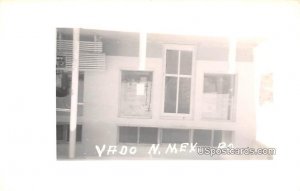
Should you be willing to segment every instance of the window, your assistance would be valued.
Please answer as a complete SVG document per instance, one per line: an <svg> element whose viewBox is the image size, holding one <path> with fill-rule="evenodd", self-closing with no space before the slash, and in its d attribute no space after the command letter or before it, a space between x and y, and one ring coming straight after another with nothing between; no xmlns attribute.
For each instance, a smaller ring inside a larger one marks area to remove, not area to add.
<svg viewBox="0 0 300 191"><path fill-rule="evenodd" d="M193 132L193 142L194 144L197 143L197 145L202 146L211 146L218 147L219 143L224 142L227 144L233 143L232 142L232 136L233 132L232 131L216 130L209 130L195 129Z"/></svg>
<svg viewBox="0 0 300 191"><path fill-rule="evenodd" d="M158 142L158 128L140 128L139 134L140 133L139 139L139 143L148 144L157 144Z"/></svg>
<svg viewBox="0 0 300 191"><path fill-rule="evenodd" d="M151 118L151 101L152 79L152 72L148 71L129 71L123 70L125 71L121 71L121 83L120 98L120 102L119 113L120 117L142 117Z"/></svg>
<svg viewBox="0 0 300 191"><path fill-rule="evenodd" d="M232 142L232 131L225 131L219 130L215 130L213 134L214 134L213 139L213 146L216 147L220 144L218 143L225 142L227 144L233 143Z"/></svg>
<svg viewBox="0 0 300 191"><path fill-rule="evenodd" d="M158 142L158 128L142 127L136 127L123 126L119 127L119 143L133 143L138 144L136 143L145 144L157 144Z"/></svg>
<svg viewBox="0 0 300 191"><path fill-rule="evenodd" d="M212 131L213 130L194 130L193 135L193 143L197 143L200 146L209 146L211 145Z"/></svg>
<svg viewBox="0 0 300 191"><path fill-rule="evenodd" d="M165 65L164 84L165 82L164 91L164 103L163 112L171 114L191 114L191 97L192 85L193 63L193 51L191 47L184 49L166 49L165 56Z"/></svg>
<svg viewBox="0 0 300 191"><path fill-rule="evenodd" d="M60 115L65 116L69 116L70 114L71 100L71 87L72 73L61 70L57 70L56 73L56 102L57 114ZM83 114L83 99L84 93L83 95L84 89L84 75L81 71L79 74L78 89L78 116L82 116Z"/></svg>
<svg viewBox="0 0 300 191"><path fill-rule="evenodd" d="M138 128L136 127L120 127L119 130L119 142L122 143L138 143Z"/></svg>
<svg viewBox="0 0 300 191"><path fill-rule="evenodd" d="M60 143L69 142L69 135L70 133L69 128L69 124L67 123L63 124L57 124L56 129L56 137L57 143ZM82 138L82 125L79 125L78 123L76 130L76 142L81 142Z"/></svg>
<svg viewBox="0 0 300 191"><path fill-rule="evenodd" d="M189 143L190 141L190 133L189 129L162 129L162 143Z"/></svg>
<svg viewBox="0 0 300 191"><path fill-rule="evenodd" d="M172 144L191 143L196 144L196 142L198 146L211 146L218 147L219 143L224 142L227 144L233 143L232 142L233 131L217 130L197 129L191 130L193 129L173 129L165 128L143 127L120 126L119 129L119 134L118 132L119 137L118 142L121 143L144 144Z"/></svg>
<svg viewBox="0 0 300 191"><path fill-rule="evenodd" d="M225 74L205 74L204 77L203 99L202 118L207 119L228 120L232 120L233 116L234 105L235 85L235 75Z"/></svg>

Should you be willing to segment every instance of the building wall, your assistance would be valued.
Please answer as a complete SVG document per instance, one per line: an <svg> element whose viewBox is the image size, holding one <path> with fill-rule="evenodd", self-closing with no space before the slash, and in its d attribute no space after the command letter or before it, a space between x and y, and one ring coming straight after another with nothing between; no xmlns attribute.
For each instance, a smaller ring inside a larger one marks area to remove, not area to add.
<svg viewBox="0 0 300 191"><path fill-rule="evenodd" d="M111 44L106 44L106 51L110 53L106 57L107 70L103 71L85 71L84 82L84 117L78 119L83 125L82 142L76 145L76 155L80 157L97 157L95 145L116 145L118 137L118 126L126 125L152 127L175 128L200 129L232 130L235 132L233 142L236 147L250 146L255 139L255 113L254 90L254 66L251 61L251 57L249 53L245 56L239 55L240 60L249 60L243 62L241 61L237 62L237 84L235 121L210 121L201 119L201 104L204 73L228 73L227 53L228 51L226 47L208 48L207 49L198 46L196 66L195 87L194 105L192 109L193 118L188 120L168 119L161 117L163 98L163 59L159 57L157 48L162 47L157 44L149 46L147 55L146 64L146 70L153 70L152 105L152 119L122 118L118 117L118 110L121 70L138 70L139 57L134 56L136 50L134 49L124 51L129 47L123 46L118 50ZM67 155L68 151L68 144L59 144L57 147L57 155L63 157ZM141 157L145 154L145 150L139 149ZM58 117L58 121L66 119ZM154 56L149 58L149 54ZM118 54L122 56L113 55Z"/></svg>

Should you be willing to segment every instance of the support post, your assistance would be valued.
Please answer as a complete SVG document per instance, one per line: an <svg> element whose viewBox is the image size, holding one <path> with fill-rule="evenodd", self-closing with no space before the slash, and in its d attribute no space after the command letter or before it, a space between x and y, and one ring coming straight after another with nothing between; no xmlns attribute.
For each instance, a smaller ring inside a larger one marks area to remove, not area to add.
<svg viewBox="0 0 300 191"><path fill-rule="evenodd" d="M146 32L142 32L140 33L139 44L139 70L145 70L146 55L147 41L147 34Z"/></svg>
<svg viewBox="0 0 300 191"><path fill-rule="evenodd" d="M237 46L236 48L237 41L235 37L230 37L229 40L229 48L228 65L229 65L228 69L229 73L236 73L236 56Z"/></svg>
<svg viewBox="0 0 300 191"><path fill-rule="evenodd" d="M73 31L73 54L72 73L72 77L71 96L71 100L70 119L69 148L69 158L74 158L75 156L76 142L76 137L77 119L77 115L78 95L78 88L79 68L79 38L80 32L79 28L74 28Z"/></svg>

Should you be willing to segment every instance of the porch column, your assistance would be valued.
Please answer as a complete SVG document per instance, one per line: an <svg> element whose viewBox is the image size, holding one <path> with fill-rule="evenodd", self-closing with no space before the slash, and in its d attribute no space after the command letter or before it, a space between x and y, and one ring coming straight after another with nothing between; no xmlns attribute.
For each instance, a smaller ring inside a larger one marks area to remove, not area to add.
<svg viewBox="0 0 300 191"><path fill-rule="evenodd" d="M237 45L236 47L237 42L236 37L231 37L233 36L229 37L229 45L228 62L228 69L229 73L233 73L232 74L236 73L236 57Z"/></svg>
<svg viewBox="0 0 300 191"><path fill-rule="evenodd" d="M76 142L76 137L77 119L77 115L78 95L78 88L79 68L79 38L80 32L79 28L74 28L73 31L73 55L72 72L72 76L71 97L71 101L70 116L70 120L69 149L69 158L74 158L75 156Z"/></svg>
<svg viewBox="0 0 300 191"><path fill-rule="evenodd" d="M147 34L146 32L142 32L140 33L139 44L139 70L145 70L146 55L147 41Z"/></svg>

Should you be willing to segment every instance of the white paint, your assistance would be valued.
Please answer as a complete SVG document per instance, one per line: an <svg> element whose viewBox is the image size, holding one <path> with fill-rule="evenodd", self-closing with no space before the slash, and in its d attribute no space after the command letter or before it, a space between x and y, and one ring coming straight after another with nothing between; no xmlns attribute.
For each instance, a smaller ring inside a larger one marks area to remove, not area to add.
<svg viewBox="0 0 300 191"><path fill-rule="evenodd" d="M228 59L229 69L228 67L228 72L234 74L236 73L236 59L237 45L237 41L235 37L230 37L229 40L229 46Z"/></svg>
<svg viewBox="0 0 300 191"><path fill-rule="evenodd" d="M140 33L139 46L139 70L144 70L145 68L146 53L147 45L147 33L143 32Z"/></svg>
<svg viewBox="0 0 300 191"><path fill-rule="evenodd" d="M138 83L136 87L136 95L144 95L145 93L145 83Z"/></svg>
<svg viewBox="0 0 300 191"><path fill-rule="evenodd" d="M73 31L73 55L72 76L71 97L70 122L70 126L69 143L69 158L74 158L75 156L76 142L76 137L77 117L77 113L78 93L78 87L79 67L79 41L80 31L78 28L74 28Z"/></svg>
<svg viewBox="0 0 300 191"><path fill-rule="evenodd" d="M254 65L250 62L237 62L237 67L236 108L234 121L208 120L202 119L201 114L203 106L202 100L203 96L203 77L204 73L227 73L228 66L226 61L208 61L200 60L196 61L195 82L195 101L193 117L189 120L180 120L172 118L165 119L160 114L163 101L162 98L163 77L162 72L163 68L162 63L162 59L147 58L146 61L145 69L153 71L152 107L152 118L147 120L135 118L122 118L118 117L118 108L120 77L120 70L124 69L137 70L139 66L139 57L106 56L107 66L106 72L88 71L85 73L84 86L84 104L83 137L82 143L78 144L76 151L79 156L86 152L87 156L96 154L94 148L94 144L116 144L117 140L117 125L147 126L152 127L168 128L207 129L230 130L235 131L235 138L232 142L237 146L245 146L251 144L255 138L255 123L254 76ZM58 145L57 152L61 157L66 150L65 145ZM63 120L59 117L58 120Z"/></svg>

